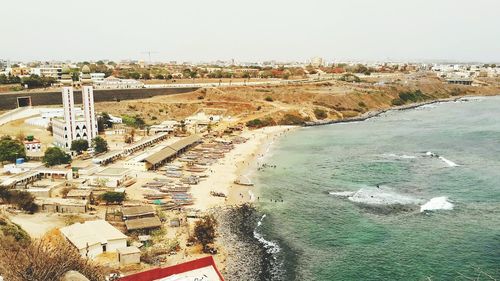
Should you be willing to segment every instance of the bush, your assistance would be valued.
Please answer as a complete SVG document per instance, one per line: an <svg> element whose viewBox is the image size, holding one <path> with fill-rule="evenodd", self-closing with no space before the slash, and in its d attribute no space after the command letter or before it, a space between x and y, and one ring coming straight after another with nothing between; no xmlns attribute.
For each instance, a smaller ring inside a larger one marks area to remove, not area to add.
<svg viewBox="0 0 500 281"><path fill-rule="evenodd" d="M358 106L366 108L364 107L367 107L365 103L362 101L361 100L358 104Z"/></svg>
<svg viewBox="0 0 500 281"><path fill-rule="evenodd" d="M47 166L51 166L71 163L71 156L59 148L57 147L51 147L46 150L44 155L42 159L42 162Z"/></svg>
<svg viewBox="0 0 500 281"><path fill-rule="evenodd" d="M260 119L256 119L249 121L246 123L247 127L254 128L258 128L275 125L275 123L273 119L269 117L267 118L262 120Z"/></svg>
<svg viewBox="0 0 500 281"><path fill-rule="evenodd" d="M127 115L123 115L122 118L122 122L127 125L136 128L143 128L145 125L145 121L139 115L131 116Z"/></svg>
<svg viewBox="0 0 500 281"><path fill-rule="evenodd" d="M126 198L126 194L123 192L106 192L99 197L100 199L106 202L106 204L115 203L122 203Z"/></svg>
<svg viewBox="0 0 500 281"><path fill-rule="evenodd" d="M339 80L349 82L361 82L361 79L357 76L353 74L349 73L342 75Z"/></svg>
<svg viewBox="0 0 500 281"><path fill-rule="evenodd" d="M324 119L328 117L328 115L326 111L322 109L318 108L315 108L314 111L315 117L318 119Z"/></svg>
<svg viewBox="0 0 500 281"><path fill-rule="evenodd" d="M213 243L216 236L216 230L217 222L213 215L206 215L203 217L195 223L194 231L194 235L196 239L201 245L205 246L209 244Z"/></svg>
<svg viewBox="0 0 500 281"><path fill-rule="evenodd" d="M14 205L18 208L32 214L39 210L39 206L35 202L35 197L30 193L25 191L15 190L10 190L4 187L0 187L0 198L3 202Z"/></svg>
<svg viewBox="0 0 500 281"><path fill-rule="evenodd" d="M391 103L393 104L391 105L398 106L404 105L404 101L399 98L395 98L397 99L393 99Z"/></svg>
<svg viewBox="0 0 500 281"><path fill-rule="evenodd" d="M304 123L304 119L301 117L296 115L290 114L285 114L283 118L281 119L280 124L281 125L303 125Z"/></svg>
<svg viewBox="0 0 500 281"><path fill-rule="evenodd" d="M63 238L60 236L24 242L18 241L4 237L0 239L0 271L5 279L13 281L32 280L59 280L66 272L72 270L77 271L92 281L105 280L105 277L103 268L82 257L78 251Z"/></svg>
<svg viewBox="0 0 500 281"><path fill-rule="evenodd" d="M266 96L264 100L269 102L273 102L275 100L270 96Z"/></svg>

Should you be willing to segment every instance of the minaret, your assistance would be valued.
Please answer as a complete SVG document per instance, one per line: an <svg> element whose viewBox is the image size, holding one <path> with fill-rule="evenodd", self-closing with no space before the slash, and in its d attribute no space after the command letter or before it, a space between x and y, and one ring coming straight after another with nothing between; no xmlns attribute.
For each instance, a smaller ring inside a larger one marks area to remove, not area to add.
<svg viewBox="0 0 500 281"><path fill-rule="evenodd" d="M62 98L64 110L64 123L65 121L64 136L66 149L69 149L73 140L75 139L76 130L76 126L74 102L74 98L72 84L72 79L69 67L64 66L62 70L61 80L60 80L63 85L62 92Z"/></svg>
<svg viewBox="0 0 500 281"><path fill-rule="evenodd" d="M92 82L90 74L90 68L85 64L82 69L82 74L80 78L82 85L82 100L85 122L84 137L86 133L86 137L90 145L92 139L96 137L98 132L96 117L95 116L93 91Z"/></svg>

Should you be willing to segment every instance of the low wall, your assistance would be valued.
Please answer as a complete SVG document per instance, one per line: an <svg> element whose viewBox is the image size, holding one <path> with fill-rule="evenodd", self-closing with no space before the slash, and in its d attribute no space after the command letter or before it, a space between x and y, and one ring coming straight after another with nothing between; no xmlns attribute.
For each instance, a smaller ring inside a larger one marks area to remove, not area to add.
<svg viewBox="0 0 500 281"><path fill-rule="evenodd" d="M148 89L143 88L139 89L127 89L105 90L98 90L94 89L94 102L117 101L139 99L143 99L163 95L170 95L191 92L199 88L175 88L153 89ZM8 93L0 94L0 110L8 110L17 108L17 97L23 97L30 96L32 101L32 106L53 105L62 105L62 96L61 91L53 91L49 92L32 92ZM79 89L74 92L74 99L76 104L80 104L82 99L81 92Z"/></svg>

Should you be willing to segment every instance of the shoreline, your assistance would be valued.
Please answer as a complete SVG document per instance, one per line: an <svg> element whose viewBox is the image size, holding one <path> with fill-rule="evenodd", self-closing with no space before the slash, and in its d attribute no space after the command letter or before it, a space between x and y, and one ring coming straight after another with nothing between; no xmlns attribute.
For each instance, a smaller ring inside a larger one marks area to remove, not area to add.
<svg viewBox="0 0 500 281"><path fill-rule="evenodd" d="M258 202L259 186L244 186L233 183L238 177L243 176L251 180L263 163L263 159L269 155L270 149L275 142L288 133L304 127L353 122L364 121L390 111L398 111L418 108L426 105L445 102L453 102L477 96L464 96L423 102L369 112L363 116L339 120L332 120L318 124L299 126L277 126L265 127L254 130L246 130L240 136L249 139L244 143L238 144L218 163L212 166L210 176L198 185L193 187L192 192L195 203L193 207L216 215L219 222L217 230L220 234L216 241L216 245L221 249L223 254L221 259L217 259L221 264L220 268L231 277L242 265L252 267L257 266L249 261L249 255L261 266L268 266L265 262L269 257L264 245L255 236L255 232L250 232L249 229L256 230L258 218L258 212L254 207L253 203ZM249 203L252 210L246 222L241 219L242 206ZM213 197L208 193L212 190L226 194L227 198ZM261 267L258 271L262 271Z"/></svg>
<svg viewBox="0 0 500 281"><path fill-rule="evenodd" d="M423 106L437 103L450 102L455 102L462 99L466 98L475 97L479 96L461 96L459 97L453 97L422 102L409 104L400 106L396 106L390 107L386 109L382 109L369 111L359 116L336 120L324 120L305 122L304 127L320 126L341 123L347 123L363 121L379 116L384 113L392 111L397 111L408 110L418 108Z"/></svg>

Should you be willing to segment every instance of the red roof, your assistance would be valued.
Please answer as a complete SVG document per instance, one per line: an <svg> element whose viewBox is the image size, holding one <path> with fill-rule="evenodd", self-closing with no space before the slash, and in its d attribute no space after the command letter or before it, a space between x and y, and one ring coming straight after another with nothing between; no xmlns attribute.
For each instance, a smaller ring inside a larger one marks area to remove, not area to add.
<svg viewBox="0 0 500 281"><path fill-rule="evenodd" d="M168 267L162 268L158 268L134 274L123 277L118 280L121 281L151 281L167 277L175 274L179 274L198 269L211 266L216 272L220 280L220 281L224 281L223 277L217 268L213 259L211 255L206 257L194 260L184 263Z"/></svg>

